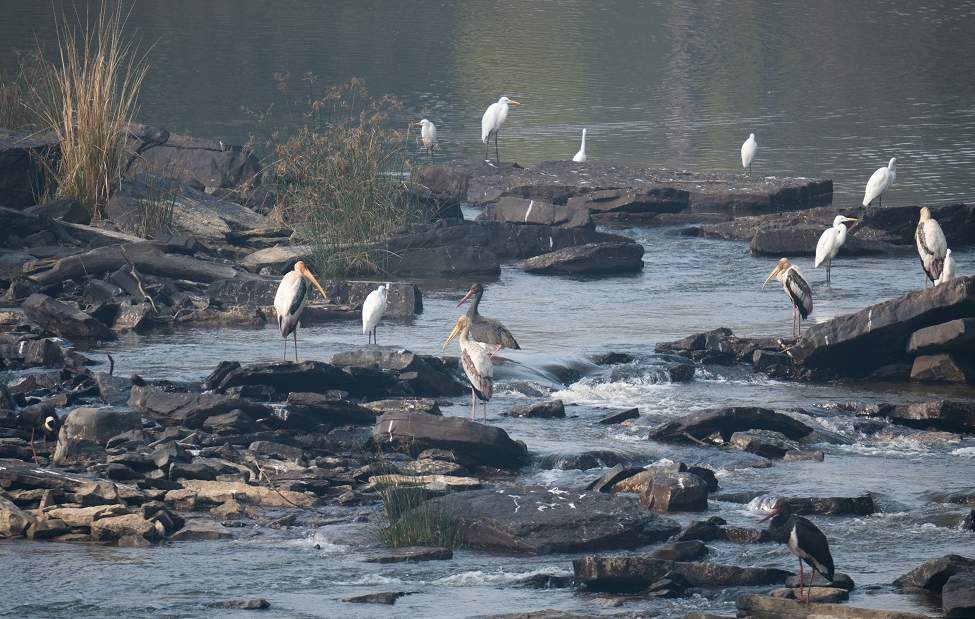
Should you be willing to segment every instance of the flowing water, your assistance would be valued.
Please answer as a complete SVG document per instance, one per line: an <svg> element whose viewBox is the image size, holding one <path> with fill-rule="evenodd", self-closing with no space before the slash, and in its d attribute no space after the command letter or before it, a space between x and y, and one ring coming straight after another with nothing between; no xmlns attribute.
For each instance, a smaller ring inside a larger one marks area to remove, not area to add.
<svg viewBox="0 0 975 619"><path fill-rule="evenodd" d="M234 142L258 130L240 107L261 108L276 100L270 74L315 72L328 84L362 75L373 91L401 94L411 115L424 115L439 124L444 157L478 154L479 116L502 92L520 101L502 135L502 156L525 163L572 155L582 126L588 127L591 159L724 169L737 167L739 143L753 130L761 144L755 173L825 175L835 180L837 204L858 202L867 177L891 156L898 156L898 179L885 204L951 201L970 197L975 165L975 82L969 79L975 43L975 2L909 3L392 2L267 4L249 1L141 3L133 8L129 25L146 41L156 41L140 117L175 130ZM935 397L975 397L970 390L866 384L802 384L770 380L739 368L705 367L686 385L667 382L653 344L724 325L745 336L789 334L790 307L778 284L760 288L774 261L750 256L744 244L682 237L676 228L627 230L647 249L642 274L591 280L532 276L508 266L487 289L481 311L511 327L525 350L507 354L487 417L540 456L609 449L644 465L662 458L707 464L718 470L722 491L835 497L872 492L881 511L873 516L814 518L830 539L837 568L856 580L855 603L877 607L932 610L926 601L893 593L888 583L927 558L951 552L975 555L975 538L960 530L961 509L930 500L933 493L971 488L975 476L975 441L900 429L875 437L857 432L851 415L823 405L840 402L909 402ZM272 600L271 617L400 616L452 617L553 608L583 612L643 611L674 618L692 610L732 611L737 591L715 591L681 600L635 601L607 610L595 598L566 589L533 590L517 583L528 575L571 573L571 556L514 558L460 550L452 561L384 566L362 562L362 551L375 547L367 524L345 523L283 531L251 526L234 542L181 543L148 550L65 544L4 543L0 547L7 617L236 616L203 604L223 599L262 596ZM825 463L785 463L758 470L747 455L649 442L646 435L653 424L701 408L734 404L803 411L804 420L843 437L848 444L824 444ZM155 378L200 379L224 359L252 362L280 359L281 339L267 330L191 330L126 337L104 349L115 356L117 372ZM922 280L916 257L838 260L829 290L809 259L798 260L814 289L816 322L919 288ZM454 306L471 281L422 283L425 311L411 320L383 322L379 342L436 354L459 312ZM0 66L11 61L7 51L51 40L51 4L0 1ZM301 356L318 360L364 341L356 321L339 321L301 329ZM796 568L782 546L711 543L713 561ZM565 420L514 419L498 416L512 405L552 395L568 403ZM603 471L561 471L531 467L522 480L567 490L580 488ZM760 505L712 501L708 512L740 525L757 526ZM391 608L350 607L343 597L382 590L414 591ZM634 353L636 363L595 369L587 357L610 350ZM642 412L634 426L596 425L604 413L633 406ZM975 250L958 249L958 273L975 273ZM586 377L566 385L558 381L559 367L573 367ZM321 518L369 513L366 509L323 508ZM444 414L468 415L463 397Z"/></svg>

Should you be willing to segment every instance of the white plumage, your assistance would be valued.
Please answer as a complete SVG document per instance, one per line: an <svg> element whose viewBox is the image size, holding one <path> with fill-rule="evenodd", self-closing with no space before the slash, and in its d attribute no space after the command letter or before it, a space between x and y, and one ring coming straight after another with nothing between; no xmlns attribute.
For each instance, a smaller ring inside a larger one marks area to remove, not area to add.
<svg viewBox="0 0 975 619"><path fill-rule="evenodd" d="M850 218L838 214L834 219L832 226L823 232L817 244L814 267L819 268L825 261L827 272L827 283L830 283L831 269L831 262L837 255L840 249L846 241L848 230L845 224L848 221L856 221L856 219Z"/></svg>
<svg viewBox="0 0 975 619"><path fill-rule="evenodd" d="M471 339L469 332L471 321L466 315L462 315L458 319L452 331L443 346L444 351L452 339L460 335L458 342L461 353L461 364L472 387L472 418L476 410L476 399L480 399L486 403L491 399L493 392L493 364L486 345Z"/></svg>
<svg viewBox="0 0 975 619"><path fill-rule="evenodd" d="M362 332L369 335L371 341L375 342L376 332L377 327L385 311L387 303L387 298L388 284L378 286L376 290L371 291L364 301L362 308Z"/></svg>
<svg viewBox="0 0 975 619"><path fill-rule="evenodd" d="M437 129L434 123L427 119L422 119L415 125L421 128L420 136L421 142L423 145L431 155L437 144Z"/></svg>
<svg viewBox="0 0 975 619"><path fill-rule="evenodd" d="M751 133L746 141L741 145L741 159L743 168L751 175L751 166L757 151L758 144L755 138L755 134Z"/></svg>
<svg viewBox="0 0 975 619"><path fill-rule="evenodd" d="M573 157L572 162L587 162L586 147L585 148L586 140L586 129L584 128L582 132L581 146L579 150Z"/></svg>
<svg viewBox="0 0 975 619"><path fill-rule="evenodd" d="M315 277L305 266L303 262L298 261L295 265L293 270L285 274L280 283L275 295L274 306L278 322L279 329L285 342L285 361L287 357L287 339L289 335L294 335L295 352L295 360L298 361L297 346L297 331L300 317L304 309L307 299L307 285L306 281L312 283L325 298L325 292Z"/></svg>
<svg viewBox="0 0 975 619"><path fill-rule="evenodd" d="M947 249L946 252L942 273L936 284L941 284L951 280L955 277L955 259L953 258L951 249Z"/></svg>
<svg viewBox="0 0 975 619"><path fill-rule="evenodd" d="M498 134L507 117L509 109L509 105L521 105L517 101L513 101L506 96L502 96L497 102L493 103L487 108L482 117L481 124L481 136L482 142L486 145L485 155L485 159L488 159L487 149L487 145L490 138L494 135L496 148L496 159L500 161L498 146Z"/></svg>
<svg viewBox="0 0 975 619"><path fill-rule="evenodd" d="M917 249L926 277L924 282L926 287L929 280L936 283L942 275L945 259L948 251L946 238L940 225L932 216L928 207L923 207L920 212L919 222L915 234Z"/></svg>
<svg viewBox="0 0 975 619"><path fill-rule="evenodd" d="M896 179L896 158L891 158L887 166L879 168L872 174L866 185L864 197L862 204L866 207L876 199L880 200L878 206L882 206L882 194L890 188Z"/></svg>

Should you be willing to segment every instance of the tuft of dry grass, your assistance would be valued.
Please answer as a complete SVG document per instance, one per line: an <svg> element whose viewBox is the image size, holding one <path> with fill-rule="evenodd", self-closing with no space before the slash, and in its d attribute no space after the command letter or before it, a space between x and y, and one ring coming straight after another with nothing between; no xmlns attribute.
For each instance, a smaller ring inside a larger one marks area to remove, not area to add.
<svg viewBox="0 0 975 619"><path fill-rule="evenodd" d="M48 168L56 183L58 198L77 198L90 212L93 219L99 218L107 201L120 182L126 161L127 130L136 110L138 96L148 68L147 56L139 52L123 33L126 17L121 10L121 2L112 10L103 2L95 19L87 17L74 26L64 18L57 30L59 55L50 72L41 78L49 80L47 84L38 84L33 87L36 92L50 92L52 96L35 100L35 109L46 128L54 132L60 143L57 161L49 163Z"/></svg>

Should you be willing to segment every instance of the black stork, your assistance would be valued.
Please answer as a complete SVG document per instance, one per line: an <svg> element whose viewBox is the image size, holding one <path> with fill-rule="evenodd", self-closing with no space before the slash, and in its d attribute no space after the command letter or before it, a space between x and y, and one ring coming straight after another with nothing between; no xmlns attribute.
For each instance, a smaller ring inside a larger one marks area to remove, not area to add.
<svg viewBox="0 0 975 619"><path fill-rule="evenodd" d="M466 314L470 322L469 329L470 337L474 340L495 348L489 356L493 356L503 348L520 349L519 345L509 330L496 320L482 316L478 312L480 302L484 292L483 286L479 283L475 283L458 303L458 307L473 297L473 300Z"/></svg>
<svg viewBox="0 0 975 619"><path fill-rule="evenodd" d="M764 282L763 289L774 278L782 283L785 292L789 297L793 306L793 334L798 340L800 333L800 319L806 319L813 309L813 303L812 292L808 284L801 274L796 266L791 264L787 258L782 258Z"/></svg>
<svg viewBox="0 0 975 619"><path fill-rule="evenodd" d="M792 554L799 558L799 600L803 599L804 568L803 563L808 563L814 571L810 579L809 585L810 589L816 572L820 574L828 581L832 581L834 576L834 565L826 535L809 520L793 513L787 501L779 498L775 503L772 510L762 521L769 521L768 535L773 541L786 544ZM808 601L808 590L804 601Z"/></svg>
<svg viewBox="0 0 975 619"><path fill-rule="evenodd" d="M21 409L18 414L19 419L18 424L25 429L29 427L31 431L30 446L35 464L39 464L39 459L35 447L35 441L38 434L44 439L45 449L50 453L48 441L57 442L59 433L63 424L60 418L54 410L52 406L44 404L38 404Z"/></svg>

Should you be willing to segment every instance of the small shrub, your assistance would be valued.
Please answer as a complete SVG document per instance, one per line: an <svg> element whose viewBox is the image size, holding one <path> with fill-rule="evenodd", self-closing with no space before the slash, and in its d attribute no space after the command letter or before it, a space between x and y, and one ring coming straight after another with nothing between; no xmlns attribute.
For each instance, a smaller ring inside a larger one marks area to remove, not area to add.
<svg viewBox="0 0 975 619"><path fill-rule="evenodd" d="M388 486L382 488L379 492L383 505L383 516L376 530L376 536L380 543L392 548L411 546L440 546L454 549L461 546L462 540L461 522L455 513L442 502L429 503L426 489L418 486Z"/></svg>

